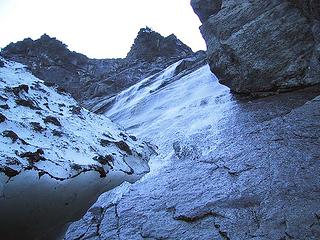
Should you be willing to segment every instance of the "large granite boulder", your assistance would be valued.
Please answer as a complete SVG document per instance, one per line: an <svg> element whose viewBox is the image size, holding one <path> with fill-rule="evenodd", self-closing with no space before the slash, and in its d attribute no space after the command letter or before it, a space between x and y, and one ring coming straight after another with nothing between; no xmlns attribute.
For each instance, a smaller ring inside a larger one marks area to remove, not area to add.
<svg viewBox="0 0 320 240"><path fill-rule="evenodd" d="M201 32L206 42L208 58L211 69L218 77L221 83L229 87L233 91L239 93L248 93L262 95L272 92L280 92L316 84L320 82L320 44L319 3L315 1L282 1L278 0L270 1L226 1L192 0L191 4L202 22Z"/></svg>

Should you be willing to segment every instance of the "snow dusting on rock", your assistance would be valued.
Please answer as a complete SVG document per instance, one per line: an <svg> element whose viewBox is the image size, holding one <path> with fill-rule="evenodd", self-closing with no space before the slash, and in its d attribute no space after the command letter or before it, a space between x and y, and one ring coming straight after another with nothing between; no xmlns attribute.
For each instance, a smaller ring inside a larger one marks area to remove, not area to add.
<svg viewBox="0 0 320 240"><path fill-rule="evenodd" d="M139 141L104 116L94 114L80 107L74 99L59 88L55 89L48 86L28 72L25 66L14 62L5 61L2 57L3 66L0 70L0 226L1 239L11 239L23 236L23 239L36 239L46 236L58 237L62 232L68 222L74 221L82 215L101 193L111 189L125 181L132 182L136 181L149 171L148 163L150 154L154 153L153 147L149 143Z"/></svg>

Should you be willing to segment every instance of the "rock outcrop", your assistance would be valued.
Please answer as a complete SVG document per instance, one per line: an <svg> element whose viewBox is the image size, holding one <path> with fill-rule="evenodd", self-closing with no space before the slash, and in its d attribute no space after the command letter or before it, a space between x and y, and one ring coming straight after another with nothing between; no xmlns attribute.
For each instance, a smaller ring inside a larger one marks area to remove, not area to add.
<svg viewBox="0 0 320 240"><path fill-rule="evenodd" d="M168 37L164 37L147 27L140 30L128 54L127 53L127 58L132 59L139 59L149 61L151 61L159 57L164 57L166 58L175 57L179 58L188 56L193 52L188 46L183 43L173 34L169 35Z"/></svg>
<svg viewBox="0 0 320 240"><path fill-rule="evenodd" d="M1 59L5 66L0 69L0 214L0 239L57 239L58 235L63 235L68 223L79 219L96 200L100 194L117 186L125 181L134 182L140 178L149 171L148 163L150 155L154 153L151 145L140 141L129 135L118 126L105 117L94 114L80 107L72 97L64 93L58 93L56 89L44 85L42 81L30 74L23 65Z"/></svg>
<svg viewBox="0 0 320 240"><path fill-rule="evenodd" d="M272 1L236 1L192 0L191 4L202 23L201 32L206 42L208 58L211 69L218 77L221 83L229 87L233 91L239 93L247 93L261 95L265 95L271 92L281 92L320 83L320 32L319 13L320 5L318 1L297 0L283 1L278 0Z"/></svg>
<svg viewBox="0 0 320 240"><path fill-rule="evenodd" d="M11 43L1 51L1 55L11 60L27 65L33 74L50 85L55 84L68 92L85 106L90 108L95 103L92 99L114 95L127 87L148 76L157 73L173 63L188 55L192 54L192 50L184 44L173 35L168 36L166 38L148 28L143 28L139 32L137 37L126 59L91 59L81 54L69 50L66 45L54 38L52 38L45 34L39 40L33 40L28 38L16 43Z"/></svg>
<svg viewBox="0 0 320 240"><path fill-rule="evenodd" d="M207 65L197 65L190 59L188 64L184 64L182 60L172 65L158 75L141 81L118 95L112 108L106 112L111 119L129 129L140 137L148 138L159 146L157 157L150 163L151 173L137 183L125 186L103 195L81 220L71 225L64 240L147 239L220 239L254 240L284 239L315 240L320 239L320 160L320 86L315 86L264 98L253 98L231 94L228 88L219 84ZM159 170L161 164L165 165Z"/></svg>

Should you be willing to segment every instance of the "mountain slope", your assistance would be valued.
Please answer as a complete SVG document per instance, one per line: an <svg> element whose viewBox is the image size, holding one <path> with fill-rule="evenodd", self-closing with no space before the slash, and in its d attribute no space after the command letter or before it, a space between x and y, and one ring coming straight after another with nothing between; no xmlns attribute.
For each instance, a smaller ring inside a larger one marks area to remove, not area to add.
<svg viewBox="0 0 320 240"><path fill-rule="evenodd" d="M91 59L82 54L70 51L65 44L60 41L45 34L36 40L28 38L16 43L12 43L1 50L1 55L11 60L27 65L34 75L48 83L57 85L68 91L74 97L88 108L95 104L95 98L99 99L100 97L113 96L124 89L147 77L160 71L175 62L193 53L192 50L173 35L166 37L161 36L160 34L148 28L142 28L139 32L131 49L126 58L120 59Z"/></svg>
<svg viewBox="0 0 320 240"><path fill-rule="evenodd" d="M229 89L219 84L217 79L211 74L209 66L189 58L188 64L180 61L172 65L160 73L145 79L116 96L105 114L139 136L150 140L159 146L159 155L150 161L151 173L131 186L125 185L103 195L81 220L71 225L65 239L181 239L320 239L318 218L320 202L318 173L320 169L319 158L320 131L319 104L320 87L315 87L271 97L256 99L231 95Z"/></svg>
<svg viewBox="0 0 320 240"><path fill-rule="evenodd" d="M133 136L128 136L120 127L113 123L106 117L94 114L80 107L74 99L65 93L58 93L55 89L45 86L42 81L30 74L23 65L1 59L3 65L0 69L0 225L1 239L51 239L62 233L67 223L75 220L80 217L102 192L109 190L125 181L134 182L140 178L149 171L148 161L150 155L155 151L146 143L142 143Z"/></svg>

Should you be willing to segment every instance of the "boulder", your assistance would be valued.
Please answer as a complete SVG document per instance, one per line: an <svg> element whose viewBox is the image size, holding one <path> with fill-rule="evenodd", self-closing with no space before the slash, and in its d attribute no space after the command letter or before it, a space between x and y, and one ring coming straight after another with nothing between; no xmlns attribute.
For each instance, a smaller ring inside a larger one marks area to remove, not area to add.
<svg viewBox="0 0 320 240"><path fill-rule="evenodd" d="M319 15L316 1L248 1L222 1L221 8L207 8L198 6L214 6L219 1L198 1L190 1L203 24L200 29L207 46L208 61L212 72L218 76L220 83L227 85L233 92L251 94L260 96L266 94L291 90L320 83L320 43L319 39L320 33ZM207 4L200 5L202 2Z"/></svg>

